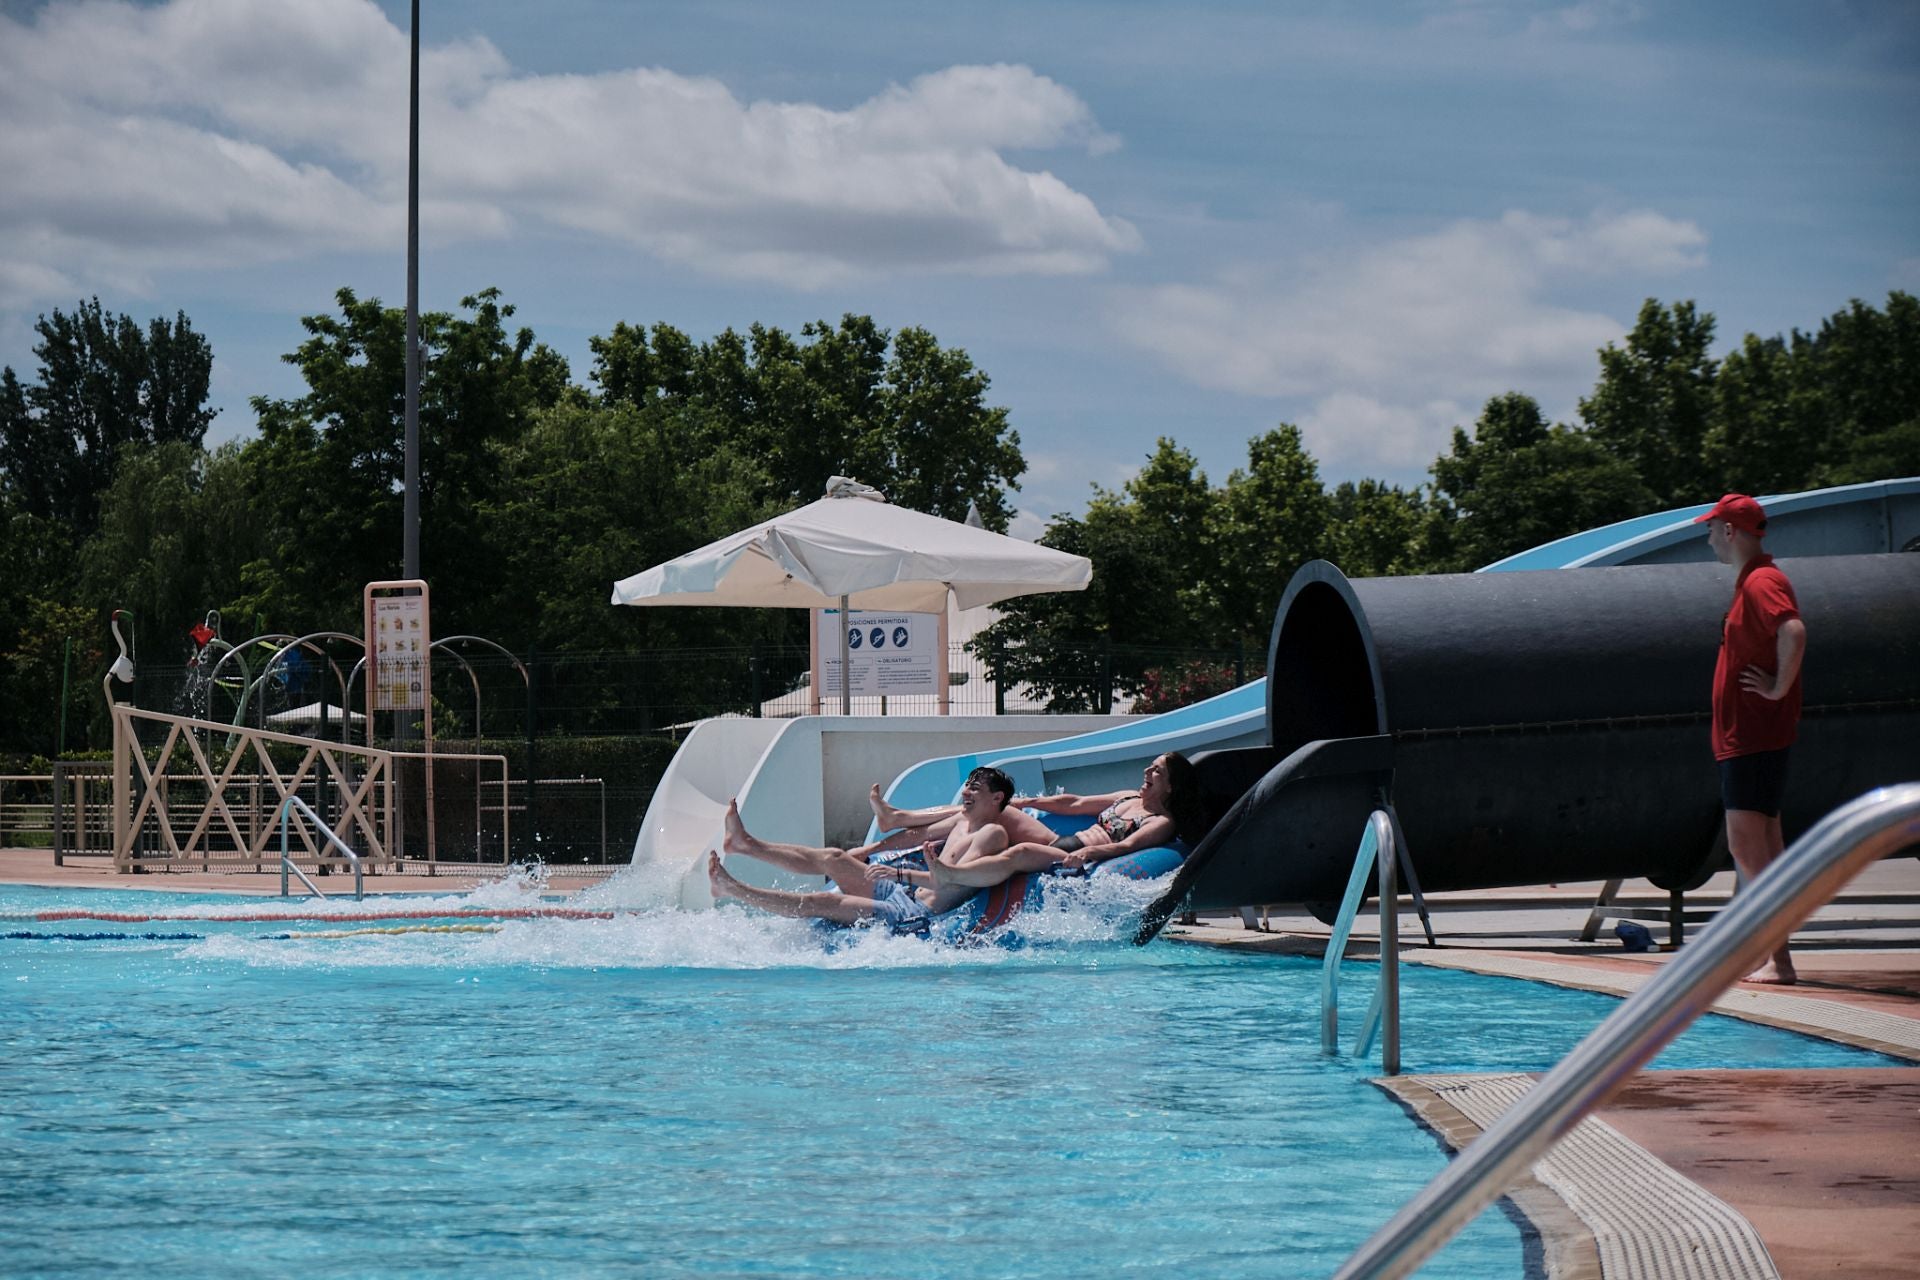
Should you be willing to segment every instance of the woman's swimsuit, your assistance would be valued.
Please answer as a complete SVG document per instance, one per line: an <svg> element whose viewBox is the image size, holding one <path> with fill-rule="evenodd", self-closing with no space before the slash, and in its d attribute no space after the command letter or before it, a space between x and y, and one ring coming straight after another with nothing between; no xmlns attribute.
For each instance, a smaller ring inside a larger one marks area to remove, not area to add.
<svg viewBox="0 0 1920 1280"><path fill-rule="evenodd" d="M1068 852L1076 852L1086 847L1118 843L1131 835L1155 816L1143 810L1136 816L1124 816L1118 811L1127 803L1138 799L1138 793L1129 793L1118 798L1103 811L1086 830L1078 834L1062 837L1053 842L1055 848Z"/></svg>

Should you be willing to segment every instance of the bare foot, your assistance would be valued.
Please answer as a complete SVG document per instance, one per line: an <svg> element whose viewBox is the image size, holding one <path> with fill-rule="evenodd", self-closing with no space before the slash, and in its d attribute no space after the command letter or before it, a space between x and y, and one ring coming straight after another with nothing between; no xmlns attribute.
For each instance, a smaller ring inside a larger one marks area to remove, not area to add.
<svg viewBox="0 0 1920 1280"><path fill-rule="evenodd" d="M739 883L724 867L719 853L710 851L708 869L711 892L716 901L736 896Z"/></svg>
<svg viewBox="0 0 1920 1280"><path fill-rule="evenodd" d="M905 825L902 819L902 811L887 803L883 797L880 784L875 783L870 786L869 799L870 807L874 814L878 828L883 832L899 830Z"/></svg>
<svg viewBox="0 0 1920 1280"><path fill-rule="evenodd" d="M1797 984L1797 974L1790 961L1781 962L1776 960L1768 963L1746 977L1744 981L1757 984L1791 986Z"/></svg>
<svg viewBox="0 0 1920 1280"><path fill-rule="evenodd" d="M727 852L734 853L750 854L756 841L746 830L738 810L737 799L730 799L723 819L724 833L722 845Z"/></svg>

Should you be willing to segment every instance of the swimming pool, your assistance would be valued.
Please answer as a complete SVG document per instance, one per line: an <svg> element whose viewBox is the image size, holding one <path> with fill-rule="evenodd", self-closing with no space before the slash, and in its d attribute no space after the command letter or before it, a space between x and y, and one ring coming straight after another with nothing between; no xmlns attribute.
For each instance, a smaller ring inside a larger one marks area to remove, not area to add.
<svg viewBox="0 0 1920 1280"><path fill-rule="evenodd" d="M0 1254L10 1275L97 1274L128 1269L169 1276L583 1275L1057 1277L1184 1272L1223 1277L1323 1276L1444 1163L1440 1148L1350 1062L1317 1055L1317 964L1165 944L1133 949L1101 910L1061 911L1050 947L954 950L868 933L828 951L808 926L738 912L623 911L610 920L511 920L494 932L272 937L353 925L232 921L234 915L285 909L275 900L0 889L0 953L0 1170ZM1605 997L1416 967L1402 975L1408 1070L1543 1069L1616 1005ZM1660 1066L1880 1065L1876 1056L1715 1017L1663 1054ZM1420 1273L1474 1280L1525 1274L1520 1231L1490 1212ZM13 914L75 904L216 920L22 922ZM410 900L419 911L539 905L534 889L501 887L464 899ZM197 938L50 940L60 933L198 933ZM628 907L636 891L615 881L578 905Z"/></svg>

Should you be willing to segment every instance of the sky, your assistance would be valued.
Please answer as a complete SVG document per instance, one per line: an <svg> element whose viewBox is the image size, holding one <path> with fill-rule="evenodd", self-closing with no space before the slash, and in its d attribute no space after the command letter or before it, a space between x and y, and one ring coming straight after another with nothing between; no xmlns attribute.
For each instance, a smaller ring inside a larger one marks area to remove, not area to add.
<svg viewBox="0 0 1920 1280"><path fill-rule="evenodd" d="M1491 396L1520 390L1569 423L1595 381L1598 349L1623 339L1644 299L1692 299L1717 318L1720 350L1920 283L1920 5L1830 0L1296 3L1285 0L884 1L423 0L421 306L444 310L489 285L587 382L590 339L620 323L669 323L695 336L866 313L887 329L921 325L987 372L1027 455L1015 531L1028 534L1134 473L1164 435L1193 452L1216 484L1245 461L1247 441L1284 421L1299 425L1327 483L1370 476L1412 485ZM151 4L0 1L0 362L32 378L35 318L92 296L141 320L184 310L215 349L213 442L252 433L251 396L297 396L303 384L283 359L339 289L404 303L408 5L367 0L170 0Z"/></svg>

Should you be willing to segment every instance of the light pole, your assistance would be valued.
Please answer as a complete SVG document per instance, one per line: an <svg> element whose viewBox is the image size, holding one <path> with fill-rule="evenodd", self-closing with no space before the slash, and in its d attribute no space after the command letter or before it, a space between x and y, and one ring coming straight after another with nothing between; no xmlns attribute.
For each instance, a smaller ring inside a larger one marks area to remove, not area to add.
<svg viewBox="0 0 1920 1280"><path fill-rule="evenodd" d="M405 379L405 447L403 576L410 579L420 577L419 540L419 397L420 371L418 275L419 239L419 84L420 0L412 0L408 185L407 272Z"/></svg>
<svg viewBox="0 0 1920 1280"><path fill-rule="evenodd" d="M419 241L419 86L420 0L411 0L411 25L407 236L407 288L405 330L404 484L403 511L403 578L411 580L420 579L420 536L419 413L420 365L418 275ZM412 726L404 712L396 717L395 737L403 741L413 738Z"/></svg>

